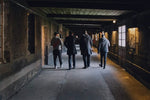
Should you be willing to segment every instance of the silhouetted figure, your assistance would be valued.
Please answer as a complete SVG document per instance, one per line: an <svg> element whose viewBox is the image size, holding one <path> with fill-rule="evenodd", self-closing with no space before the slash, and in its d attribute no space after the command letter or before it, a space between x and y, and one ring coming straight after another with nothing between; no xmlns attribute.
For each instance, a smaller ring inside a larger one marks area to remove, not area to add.
<svg viewBox="0 0 150 100"><path fill-rule="evenodd" d="M83 57L84 64L84 68L90 67L90 56L92 53L92 43L93 45L91 37L88 35L87 31L85 31L80 39L80 46L81 54Z"/></svg>
<svg viewBox="0 0 150 100"><path fill-rule="evenodd" d="M75 37L74 37L72 32L69 32L69 36L65 38L64 45L66 46L67 50L68 58L69 70L72 68L71 59L72 56L73 64L73 70L75 67L75 54L77 54L75 43Z"/></svg>
<svg viewBox="0 0 150 100"><path fill-rule="evenodd" d="M54 65L55 69L57 69L56 62L57 56L58 56L60 64L60 67L62 67L62 60L61 56L62 50L62 42L60 38L59 39L59 34L60 33L56 32L55 31L53 39L51 40L51 44L53 47L53 51Z"/></svg>
<svg viewBox="0 0 150 100"><path fill-rule="evenodd" d="M107 53L109 52L109 48L110 44L109 40L106 38L105 37L104 33L103 35L102 33L102 37L103 38L99 39L98 49L98 53L100 53L101 57L101 64L98 65L102 67L103 63L103 57L104 59L104 64L103 69L105 69L107 57Z"/></svg>

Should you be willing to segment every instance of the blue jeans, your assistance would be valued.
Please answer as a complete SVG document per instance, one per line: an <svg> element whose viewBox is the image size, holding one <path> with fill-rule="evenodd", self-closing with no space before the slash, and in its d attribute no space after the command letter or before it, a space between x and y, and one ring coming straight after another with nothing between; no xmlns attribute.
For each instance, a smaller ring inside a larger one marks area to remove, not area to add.
<svg viewBox="0 0 150 100"><path fill-rule="evenodd" d="M101 57L101 65L103 65L103 58L104 60L104 68L106 66L107 56L107 52L102 52L100 53Z"/></svg>
<svg viewBox="0 0 150 100"><path fill-rule="evenodd" d="M75 68L75 54L72 55L68 55L68 57L69 59L68 59L68 63L69 63L69 69L71 69L72 66L71 66L71 62L73 61L73 68ZM71 56L72 56L72 59L71 59ZM72 61L71 60L72 60Z"/></svg>
<svg viewBox="0 0 150 100"><path fill-rule="evenodd" d="M90 67L90 55L83 55L84 67L87 68L85 67Z"/></svg>

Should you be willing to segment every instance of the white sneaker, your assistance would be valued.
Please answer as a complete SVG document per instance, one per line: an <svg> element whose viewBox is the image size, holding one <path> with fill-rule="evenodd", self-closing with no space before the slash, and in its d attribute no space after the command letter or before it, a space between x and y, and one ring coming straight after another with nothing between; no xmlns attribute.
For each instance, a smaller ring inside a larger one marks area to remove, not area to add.
<svg viewBox="0 0 150 100"><path fill-rule="evenodd" d="M54 66L55 69L57 69L57 66Z"/></svg>
<svg viewBox="0 0 150 100"><path fill-rule="evenodd" d="M60 65L60 68L64 67L63 66L63 65L64 64Z"/></svg>

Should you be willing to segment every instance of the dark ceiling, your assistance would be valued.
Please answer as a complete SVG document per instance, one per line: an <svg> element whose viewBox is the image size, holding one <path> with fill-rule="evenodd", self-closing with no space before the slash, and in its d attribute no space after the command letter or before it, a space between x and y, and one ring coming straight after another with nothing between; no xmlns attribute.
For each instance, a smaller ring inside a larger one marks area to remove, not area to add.
<svg viewBox="0 0 150 100"><path fill-rule="evenodd" d="M124 16L133 15L146 10L150 8L149 5L149 3L145 1L130 0L71 0L73 1L65 0L27 0L28 6L33 8L31 9L35 9L45 14L48 18L52 19L61 24L67 28L75 32L77 32L83 29L86 29L91 31L94 32L102 30L105 25L113 24L112 23L112 21L115 20L117 21L118 20L124 17Z"/></svg>

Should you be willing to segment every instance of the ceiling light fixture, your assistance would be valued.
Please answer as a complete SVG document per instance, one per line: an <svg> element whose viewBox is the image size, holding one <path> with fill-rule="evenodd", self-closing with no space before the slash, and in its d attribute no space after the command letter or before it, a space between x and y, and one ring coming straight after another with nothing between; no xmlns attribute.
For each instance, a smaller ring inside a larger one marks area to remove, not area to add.
<svg viewBox="0 0 150 100"><path fill-rule="evenodd" d="M116 23L116 20L113 20L113 23Z"/></svg>

